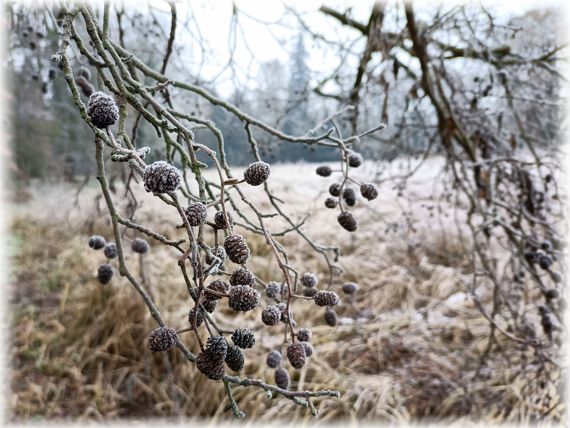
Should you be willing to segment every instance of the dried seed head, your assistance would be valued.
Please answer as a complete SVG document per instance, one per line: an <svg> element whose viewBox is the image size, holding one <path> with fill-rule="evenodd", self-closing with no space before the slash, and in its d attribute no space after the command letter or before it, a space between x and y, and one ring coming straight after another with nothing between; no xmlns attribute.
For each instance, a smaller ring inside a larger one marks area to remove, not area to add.
<svg viewBox="0 0 570 428"><path fill-rule="evenodd" d="M104 251L103 249L104 254L107 258L112 259L117 257L117 248L115 243L109 243L104 247Z"/></svg>
<svg viewBox="0 0 570 428"><path fill-rule="evenodd" d="M108 284L111 280L114 274L114 270L112 266L109 264L103 264L99 266L98 271L98 279L101 284Z"/></svg>
<svg viewBox="0 0 570 428"><path fill-rule="evenodd" d="M305 272L301 277L301 282L303 286L311 288L315 287L318 283L318 279L316 275L312 273L308 272Z"/></svg>
<svg viewBox="0 0 570 428"><path fill-rule="evenodd" d="M334 198L330 197L328 197L325 201L324 203L326 207L332 209L336 208L338 204L338 200Z"/></svg>
<svg viewBox="0 0 570 428"><path fill-rule="evenodd" d="M267 284L266 293L267 297L275 299L280 294L281 290L281 285L276 282L272 281Z"/></svg>
<svg viewBox="0 0 570 428"><path fill-rule="evenodd" d="M226 356L225 361L229 368L235 372L238 372L242 370L244 366L244 356L241 350L236 346L229 345Z"/></svg>
<svg viewBox="0 0 570 428"><path fill-rule="evenodd" d="M309 342L312 336L312 333L310 329L306 328L300 328L297 333L297 339L302 342Z"/></svg>
<svg viewBox="0 0 570 428"><path fill-rule="evenodd" d="M255 278L252 272L247 269L240 267L233 271L230 277L230 284L233 286L242 285L246 285L253 286Z"/></svg>
<svg viewBox="0 0 570 428"><path fill-rule="evenodd" d="M303 291L303 295L307 297L312 297L319 291L315 288L304 288Z"/></svg>
<svg viewBox="0 0 570 428"><path fill-rule="evenodd" d="M202 301L201 304L205 310L209 313L212 313L216 309L218 304L216 299L215 300L206 299Z"/></svg>
<svg viewBox="0 0 570 428"><path fill-rule="evenodd" d="M328 308L326 309L324 316L325 323L332 327L336 326L337 322L337 318L336 313L335 311Z"/></svg>
<svg viewBox="0 0 570 428"><path fill-rule="evenodd" d="M250 255L250 251L246 241L242 235L229 235L224 242L224 247L229 258L233 262L237 264L242 264L246 263Z"/></svg>
<svg viewBox="0 0 570 428"><path fill-rule="evenodd" d="M242 328L238 328L233 332L232 336L232 340L234 344L240 348L245 349L252 348L255 344L255 336L253 332L248 329Z"/></svg>
<svg viewBox="0 0 570 428"><path fill-rule="evenodd" d="M315 294L314 299L315 304L319 306L333 306L339 304L339 298L336 292L325 290L320 290Z"/></svg>
<svg viewBox="0 0 570 428"><path fill-rule="evenodd" d="M105 239L102 236L98 235L94 235L89 238L88 245L93 249L98 250L105 247L106 243Z"/></svg>
<svg viewBox="0 0 570 428"><path fill-rule="evenodd" d="M230 308L236 311L249 311L255 308L259 302L260 298L260 294L254 289L248 286L238 285L230 288L229 295L228 303Z"/></svg>
<svg viewBox="0 0 570 428"><path fill-rule="evenodd" d="M149 248L149 245L147 241L143 239L139 238L135 238L132 242L131 247L133 251L140 254L144 254L148 252Z"/></svg>
<svg viewBox="0 0 570 428"><path fill-rule="evenodd" d="M229 228L224 216L223 211L217 211L214 216L214 222L217 228L222 229L224 229ZM226 211L226 214L230 225L233 225L233 220L232 216L230 212Z"/></svg>
<svg viewBox="0 0 570 428"><path fill-rule="evenodd" d="M265 325L272 326L278 324L281 318L281 313L280 309L276 306L271 305L273 306L267 306L262 312L262 321Z"/></svg>
<svg viewBox="0 0 570 428"><path fill-rule="evenodd" d="M545 298L550 299L557 299L560 295L560 293L555 289L547 289L545 293Z"/></svg>
<svg viewBox="0 0 570 428"><path fill-rule="evenodd" d="M170 328L166 327L159 327L150 334L148 338L148 348L153 352L162 352L167 351L175 346L177 342L177 336L176 331Z"/></svg>
<svg viewBox="0 0 570 428"><path fill-rule="evenodd" d="M282 356L280 352L276 350L273 350L267 354L266 361L266 363L270 368L274 368L278 367L282 359Z"/></svg>
<svg viewBox="0 0 570 428"><path fill-rule="evenodd" d="M355 294L358 289L358 285L352 282L348 282L343 285L342 289L345 294L350 295Z"/></svg>
<svg viewBox="0 0 570 428"><path fill-rule="evenodd" d="M247 183L253 186L257 186L263 184L268 178L270 174L270 167L266 162L259 161L249 165L246 169L244 173L244 178Z"/></svg>
<svg viewBox="0 0 570 428"><path fill-rule="evenodd" d="M332 196L337 197L340 195L341 189L341 185L337 183L333 183L335 184L331 184L329 188L329 192Z"/></svg>
<svg viewBox="0 0 570 428"><path fill-rule="evenodd" d="M312 345L308 342L301 342L301 344L304 348L306 357L310 357L312 356L314 351Z"/></svg>
<svg viewBox="0 0 570 428"><path fill-rule="evenodd" d="M196 202L191 204L186 208L185 213L188 221L191 226L195 227L203 224L206 219L207 215L207 207L200 202Z"/></svg>
<svg viewBox="0 0 570 428"><path fill-rule="evenodd" d="M360 186L360 192L363 197L368 200L372 200L375 199L378 195L378 191L375 185L368 183L369 184L364 184Z"/></svg>
<svg viewBox="0 0 570 428"><path fill-rule="evenodd" d="M292 367L296 369L301 369L304 365L306 360L305 349L301 343L295 343L289 345L287 349L287 357Z"/></svg>
<svg viewBox="0 0 570 428"><path fill-rule="evenodd" d="M220 360L220 359L206 351L205 351L197 355L196 363L197 367L202 374L206 375L210 379L214 380L218 380L222 379L225 373L224 366L224 361L225 357Z"/></svg>
<svg viewBox="0 0 570 428"><path fill-rule="evenodd" d="M546 252L551 252L553 248L552 242L549 240L543 240L541 244L541 249Z"/></svg>
<svg viewBox="0 0 570 428"><path fill-rule="evenodd" d="M196 323L195 326L198 327L203 323L204 319L204 314L202 310L198 310L197 312L195 308L192 308L189 312L188 319L190 326L194 326L194 319L196 319L195 323ZM198 314L196 318L196 313Z"/></svg>
<svg viewBox="0 0 570 428"><path fill-rule="evenodd" d="M206 298L210 300L218 300L223 297L214 293L210 293L209 290L216 292L223 293L227 293L230 287L229 284L222 280L218 279L209 284L204 291Z"/></svg>
<svg viewBox="0 0 570 428"><path fill-rule="evenodd" d="M324 177L327 177L331 175L332 173L332 169L328 166L324 165L326 166L319 166L316 170L317 175Z"/></svg>
<svg viewBox="0 0 570 428"><path fill-rule="evenodd" d="M179 188L181 179L180 174L177 168L164 161L157 161L145 167L143 178L146 191L154 194L169 193L175 192Z"/></svg>
<svg viewBox="0 0 570 428"><path fill-rule="evenodd" d="M290 382L290 378L288 372L284 369L280 367L276 369L275 374L275 384L280 388L286 391L289 387Z"/></svg>
<svg viewBox="0 0 570 428"><path fill-rule="evenodd" d="M103 92L98 91L91 94L88 101L87 110L88 115L95 126L102 129L115 124L117 122L119 115L119 110L113 97Z"/></svg>
<svg viewBox="0 0 570 428"><path fill-rule="evenodd" d="M363 159L362 155L354 151L350 150L348 154L348 163L350 167L358 167L362 164L363 160Z"/></svg>
<svg viewBox="0 0 570 428"><path fill-rule="evenodd" d="M342 194L343 199L347 205L353 207L356 203L356 194L353 188L345 188Z"/></svg>
<svg viewBox="0 0 570 428"><path fill-rule="evenodd" d="M353 232L357 230L358 226L357 222L355 218L352 213L346 211L340 213L337 218L338 223L345 229L350 232Z"/></svg>

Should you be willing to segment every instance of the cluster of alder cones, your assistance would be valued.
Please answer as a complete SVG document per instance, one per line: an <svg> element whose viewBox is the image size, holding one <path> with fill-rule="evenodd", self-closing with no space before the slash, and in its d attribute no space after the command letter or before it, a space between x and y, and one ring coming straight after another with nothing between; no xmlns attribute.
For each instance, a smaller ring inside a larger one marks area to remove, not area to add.
<svg viewBox="0 0 570 428"><path fill-rule="evenodd" d="M278 387L285 389L289 388L290 376L285 367L283 355L293 369L301 369L314 351L310 341L313 333L306 327L298 328L292 316L290 305L294 298L310 299L318 306L326 308L324 317L327 324L334 326L338 320L332 308L340 303L339 294L330 290L319 290L317 276L311 273L305 273L298 279L304 287L303 296L294 296L295 284L271 282L265 283L246 267L250 256L250 249L244 236L233 233L233 217L220 202L192 201L180 214L186 228L198 228L209 227L214 231L215 244L211 247L201 242L198 248L200 270L194 279L195 287L189 286L189 292L195 304L189 310L187 320L189 327L178 331L168 326L160 326L148 335L148 348L153 352L167 352L178 344L181 332L194 331L200 345L200 351L197 356L196 365L200 372L214 380L222 379L227 367L235 372L241 371L245 363L244 351L256 345L255 332L245 328L226 330L217 326L212 317L222 302L227 302L227 306L236 313L254 311L262 302L262 291L271 302L261 309L260 320L265 327L272 328L280 324L286 329L283 354L280 350L273 350L267 355L266 364L275 370L275 381ZM181 173L176 167L163 160L145 166L142 176L146 191L155 195L169 194L174 195L181 185ZM90 94L87 111L92 124L104 130L118 121L118 109L113 97L102 92L94 92ZM232 186L244 182L252 186L260 186L270 177L270 167L266 162L259 161L249 165L244 171L243 180L232 180ZM114 258L118 252L114 244L107 244L101 236L92 236L88 244L95 249L114 247ZM148 252L148 243L138 237L132 244L132 250L142 254ZM99 279L102 283L108 283L112 276L112 267L100 268ZM359 289L355 283L348 283L343 286L343 292L351 296ZM369 199L376 197L377 191L363 185L360 192ZM204 325L209 337L204 345L198 332ZM228 260L237 265L231 273L225 271L224 263ZM216 205L223 206L213 214L213 219L208 222L209 208ZM357 165L353 158L349 157L349 164L353 167L360 165L361 159ZM224 238L219 245L218 235L222 231Z"/></svg>
<svg viewBox="0 0 570 428"><path fill-rule="evenodd" d="M324 204L327 208L332 209L339 207L340 211L337 217L338 222L346 231L353 232L358 229L358 222L352 213L344 208L356 206L357 198L355 188L347 186L347 180L359 185L360 195L370 202L378 196L378 191L375 185L371 183L365 183L361 184L352 179L348 178L348 172L349 168L357 168L361 166L363 161L362 155L352 150L348 150L346 157L343 161L346 165L347 174L342 182L330 184L329 190L330 196L325 199ZM318 176L325 177L329 177L335 172L342 172L342 170L335 171L327 165L317 167L316 172Z"/></svg>

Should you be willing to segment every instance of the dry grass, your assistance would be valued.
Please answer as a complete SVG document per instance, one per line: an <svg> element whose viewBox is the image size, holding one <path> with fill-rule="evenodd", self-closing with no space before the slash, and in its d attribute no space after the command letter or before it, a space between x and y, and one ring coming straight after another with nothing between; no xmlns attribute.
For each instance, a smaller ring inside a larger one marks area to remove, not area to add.
<svg viewBox="0 0 570 428"><path fill-rule="evenodd" d="M560 399L559 372L541 372L530 361L521 372L514 372L521 354L510 341L501 340L501 351L493 349L481 377L473 378L487 344L488 324L465 295L463 282L471 271L460 242L465 238L444 233L426 221L414 236L402 231L385 233L386 223L400 220L389 189L369 208L357 208L362 231L356 235L339 232L331 212L318 209L306 228L323 243L341 243L346 272L342 279L359 282L360 290L352 302L346 298L339 310L341 324L334 329L324 325L323 316L309 301L297 304L295 321L313 329L315 354L307 368L293 372L293 388L334 388L341 391L341 399L316 400L321 415L316 419L281 396L269 399L257 388L241 388L235 392L236 400L251 420L319 424L334 421L378 421L400 423L421 420L483 421L491 423L559 422L565 415ZM114 278L110 287L101 287L94 275L104 256L87 248L85 239L94 232L111 237L105 209L99 213L93 200L97 189L93 186L81 194L78 208L60 194L73 194L68 187L37 188L32 201L14 207L10 242L13 270L11 278L12 367L10 407L14 421L62 418L105 420L116 418L144 419L149 417L233 419L221 383L207 380L175 350L163 355L150 355L145 346L145 337L154 325L142 302L124 278ZM159 306L169 325L185 328L189 302L171 250L154 245L147 260L148 272ZM301 179L308 167L292 166L273 171L272 182L300 212L320 206L328 181L307 190ZM258 344L246 353L244 375L272 380L272 371L264 365L265 353L279 345L281 334L271 337L266 328L255 327L260 312L256 309L240 323L257 330ZM140 193L143 204L137 221L155 226L172 237L176 218L173 213L156 214L157 205L148 194ZM305 242L293 237L284 240L292 255L292 262L302 270L325 272L323 260L308 252ZM278 275L261 238L250 236L254 271L267 281ZM224 306L216 315L222 325L235 326L234 314ZM137 260L129 253L128 262L136 273ZM197 349L189 335L183 338L193 351Z"/></svg>

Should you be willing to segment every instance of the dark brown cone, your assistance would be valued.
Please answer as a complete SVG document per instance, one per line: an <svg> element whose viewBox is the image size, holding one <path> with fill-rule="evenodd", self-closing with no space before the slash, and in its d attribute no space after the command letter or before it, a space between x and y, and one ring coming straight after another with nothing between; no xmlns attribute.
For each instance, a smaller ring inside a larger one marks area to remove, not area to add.
<svg viewBox="0 0 570 428"><path fill-rule="evenodd" d="M236 311L249 311L255 308L259 302L261 297L259 293L254 289L248 286L239 285L230 288L228 303L230 308Z"/></svg>
<svg viewBox="0 0 570 428"><path fill-rule="evenodd" d="M340 213L337 218L339 224L345 229L350 232L354 232L358 229L358 225L356 220L352 213L346 211L341 213Z"/></svg>
<svg viewBox="0 0 570 428"><path fill-rule="evenodd" d="M237 264L242 264L246 263L250 255L250 251L246 241L243 236L239 235L230 235L225 239L224 243L224 247L226 251L228 258L233 262Z"/></svg>
<svg viewBox="0 0 570 428"><path fill-rule="evenodd" d="M314 297L315 304L319 306L333 306L339 304L339 297L335 292L326 290L319 290Z"/></svg>
<svg viewBox="0 0 570 428"><path fill-rule="evenodd" d="M301 343L295 343L288 346L287 351L287 357L292 367L296 369L301 369L304 365L306 360L305 349Z"/></svg>
<svg viewBox="0 0 570 428"><path fill-rule="evenodd" d="M280 367L276 369L275 374L275 382L278 387L286 391L289 387L290 379L288 372L284 369Z"/></svg>
<svg viewBox="0 0 570 428"><path fill-rule="evenodd" d="M253 186L257 186L262 184L266 181L270 174L270 167L266 162L259 161L249 165L246 169L244 173L244 178L247 183Z"/></svg>
<svg viewBox="0 0 570 428"><path fill-rule="evenodd" d="M232 286L242 285L246 285L253 286L255 277L252 272L247 269L240 267L232 272L229 281Z"/></svg>
<svg viewBox="0 0 570 428"><path fill-rule="evenodd" d="M160 327L152 331L148 338L148 348L153 352L162 352L167 351L176 345L177 341L177 336L176 331L170 328L166 327Z"/></svg>

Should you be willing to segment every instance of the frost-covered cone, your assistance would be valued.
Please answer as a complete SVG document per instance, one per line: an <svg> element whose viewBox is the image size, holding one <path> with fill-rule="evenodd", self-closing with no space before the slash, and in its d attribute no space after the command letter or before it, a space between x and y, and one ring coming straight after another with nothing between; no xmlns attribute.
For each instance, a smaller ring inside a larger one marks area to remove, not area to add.
<svg viewBox="0 0 570 428"><path fill-rule="evenodd" d="M338 223L345 229L350 232L353 232L357 230L358 226L357 222L355 218L352 213L351 213L347 211L340 213L337 218Z"/></svg>
<svg viewBox="0 0 570 428"><path fill-rule="evenodd" d="M247 269L240 267L233 271L230 277L230 284L233 286L242 285L246 285L253 286L255 277L252 272Z"/></svg>
<svg viewBox="0 0 570 428"><path fill-rule="evenodd" d="M149 248L149 245L147 241L143 239L139 238L136 238L132 241L131 248L134 252L141 254L144 254L148 252Z"/></svg>
<svg viewBox="0 0 570 428"><path fill-rule="evenodd" d="M329 193L333 196L337 197L340 195L341 189L341 185L337 183L334 183L330 185L329 189Z"/></svg>
<svg viewBox="0 0 570 428"><path fill-rule="evenodd" d="M106 244L106 242L105 238L99 235L94 235L89 238L88 245L93 249L98 250L104 248Z"/></svg>
<svg viewBox="0 0 570 428"><path fill-rule="evenodd" d="M319 306L333 306L339 304L339 298L336 292L325 290L320 290L315 294L314 299L315 304Z"/></svg>
<svg viewBox="0 0 570 428"><path fill-rule="evenodd" d="M312 333L310 329L306 328L300 328L297 333L297 339L302 342L309 342L312 336Z"/></svg>
<svg viewBox="0 0 570 428"><path fill-rule="evenodd" d="M338 200L334 198L330 197L328 197L325 201L324 203L326 207L332 209L336 208L338 204Z"/></svg>
<svg viewBox="0 0 570 428"><path fill-rule="evenodd" d="M280 309L276 306L267 306L262 312L262 321L265 325L272 326L278 324L281 318L281 313Z"/></svg>
<svg viewBox="0 0 570 428"><path fill-rule="evenodd" d="M146 191L154 194L171 193L175 191L179 188L181 180L179 170L174 166L164 161L157 161L145 167L143 176L144 184Z"/></svg>
<svg viewBox="0 0 570 428"><path fill-rule="evenodd" d="M288 372L284 369L280 367L276 369L275 374L275 384L280 388L286 391L289 387L290 379Z"/></svg>
<svg viewBox="0 0 570 428"><path fill-rule="evenodd" d="M234 372L238 372L242 370L245 362L243 352L236 346L229 345L226 356L225 361L229 368L233 370Z"/></svg>
<svg viewBox="0 0 570 428"><path fill-rule="evenodd" d="M321 166L317 167L316 171L317 175L324 177L327 177L331 175L332 173L332 169L328 166L324 165L326 166Z"/></svg>
<svg viewBox="0 0 570 428"><path fill-rule="evenodd" d="M272 281L267 284L266 293L267 297L275 299L280 294L281 290L281 285L276 282Z"/></svg>
<svg viewBox="0 0 570 428"><path fill-rule="evenodd" d="M274 350L270 352L269 352L266 358L266 363L270 368L274 368L278 367L282 359L282 354L278 351Z"/></svg>
<svg viewBox="0 0 570 428"><path fill-rule="evenodd" d="M185 213L188 221L191 226L195 227L203 224L206 219L207 215L207 207L200 202L196 202L191 204L186 208Z"/></svg>
<svg viewBox="0 0 570 428"><path fill-rule="evenodd" d="M270 174L270 166L266 162L259 161L249 165L246 169L244 173L244 178L247 183L253 186L257 186L263 184L268 178Z"/></svg>
<svg viewBox="0 0 570 428"><path fill-rule="evenodd" d="M248 329L242 328L238 328L233 332L232 337L232 341L234 344L236 346L243 349L247 349L252 348L255 344L255 336L253 332Z"/></svg>
<svg viewBox="0 0 570 428"><path fill-rule="evenodd" d="M104 254L107 258L112 259L117 257L117 248L115 243L109 243L104 247L104 251L103 249Z"/></svg>
<svg viewBox="0 0 570 428"><path fill-rule="evenodd" d="M153 352L162 352L167 351L175 346L177 342L177 335L175 330L167 327L159 327L150 334L148 338L148 348Z"/></svg>
<svg viewBox="0 0 570 428"><path fill-rule="evenodd" d="M310 357L312 356L314 351L312 345L308 342L301 342L301 343L304 348L306 357Z"/></svg>
<svg viewBox="0 0 570 428"><path fill-rule="evenodd" d="M224 247L229 258L233 262L237 264L242 264L246 263L250 255L250 251L246 241L242 235L230 235L225 239L224 243Z"/></svg>
<svg viewBox="0 0 570 428"><path fill-rule="evenodd" d="M198 327L203 323L204 319L204 315L202 310L197 311L195 310L197 309L193 308L189 311L188 319L190 326L193 326L195 321L195 326ZM199 315L196 317L196 313ZM196 319L194 322L195 317Z"/></svg>
<svg viewBox="0 0 570 428"><path fill-rule="evenodd" d="M358 153L353 151L349 151L348 156L348 163L350 167L358 167L362 164L363 160L363 159L362 155Z"/></svg>
<svg viewBox="0 0 570 428"><path fill-rule="evenodd" d="M356 192L351 188L345 188L342 194L342 196L345 202L348 206L354 206L356 203Z"/></svg>
<svg viewBox="0 0 570 428"><path fill-rule="evenodd" d="M214 222L217 228L222 229L224 229L229 228L224 216L223 211L217 211L214 216ZM233 225L233 218L230 212L226 211L226 215L229 221L229 225Z"/></svg>
<svg viewBox="0 0 570 428"><path fill-rule="evenodd" d="M303 291L303 295L306 297L312 297L319 291L315 288L304 288Z"/></svg>
<svg viewBox="0 0 570 428"><path fill-rule="evenodd" d="M254 289L248 286L239 285L230 288L228 303L230 308L236 311L249 311L255 308L259 302L261 297L259 293Z"/></svg>
<svg viewBox="0 0 570 428"><path fill-rule="evenodd" d="M98 279L101 284L108 284L111 280L114 274L114 270L113 267L109 264L103 264L99 266L98 271L98 276L97 274Z"/></svg>
<svg viewBox="0 0 570 428"><path fill-rule="evenodd" d="M318 283L318 279L316 275L312 273L308 272L305 272L301 277L301 282L304 287L308 287L311 288L315 287Z"/></svg>
<svg viewBox="0 0 570 428"><path fill-rule="evenodd" d="M301 343L295 343L288 346L287 351L287 357L291 366L295 368L295 369L299 369L303 367L306 361L305 349Z"/></svg>
<svg viewBox="0 0 570 428"><path fill-rule="evenodd" d="M91 94L87 107L87 112L93 124L97 127L102 129L115 124L119 117L119 110L117 104L112 96L100 91Z"/></svg>
<svg viewBox="0 0 570 428"><path fill-rule="evenodd" d="M540 255L538 259L539 266L543 269L545 270L549 269L549 268L552 264L553 263L552 258L546 255Z"/></svg>
<svg viewBox="0 0 570 428"><path fill-rule="evenodd" d="M215 292L223 293L227 293L230 287L229 284L222 280L218 279L209 284L204 291L206 298L210 300L218 300L223 297L213 293L209 293L209 289Z"/></svg>
<svg viewBox="0 0 570 428"><path fill-rule="evenodd" d="M372 200L375 199L378 195L378 191L375 185L368 183L369 184L364 184L360 186L360 192L363 197L368 200Z"/></svg>
<svg viewBox="0 0 570 428"><path fill-rule="evenodd" d="M206 311L210 313L215 312L213 311L217 308L217 304L218 304L216 300L206 299L202 301L201 304Z"/></svg>
<svg viewBox="0 0 570 428"><path fill-rule="evenodd" d="M327 309L324 315L324 319L327 324L332 327L336 326L337 322L337 318L336 313L335 311L328 308Z"/></svg>
<svg viewBox="0 0 570 428"><path fill-rule="evenodd" d="M197 368L205 375L210 379L214 380L218 380L222 379L225 373L224 366L224 362L225 356L221 359L214 355L206 351L205 351L197 355L196 364Z"/></svg>
<svg viewBox="0 0 570 428"><path fill-rule="evenodd" d="M354 294L355 294L358 289L358 285L352 282L348 282L343 285L342 289L344 293L349 295Z"/></svg>

